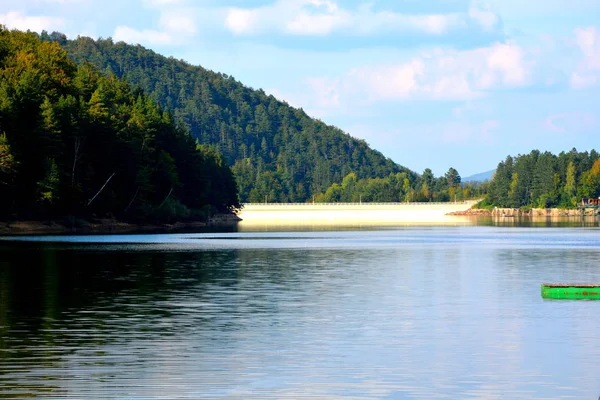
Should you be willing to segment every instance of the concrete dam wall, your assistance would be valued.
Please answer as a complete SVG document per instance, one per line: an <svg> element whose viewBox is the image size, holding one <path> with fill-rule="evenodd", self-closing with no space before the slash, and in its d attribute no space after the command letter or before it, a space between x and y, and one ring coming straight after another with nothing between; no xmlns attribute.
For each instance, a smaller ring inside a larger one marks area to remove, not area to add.
<svg viewBox="0 0 600 400"><path fill-rule="evenodd" d="M451 212L466 211L474 205L475 201L466 202L436 203L324 203L250 204L246 204L239 215L242 220L241 225L392 225L433 224L465 224L472 220L467 217L445 215Z"/></svg>

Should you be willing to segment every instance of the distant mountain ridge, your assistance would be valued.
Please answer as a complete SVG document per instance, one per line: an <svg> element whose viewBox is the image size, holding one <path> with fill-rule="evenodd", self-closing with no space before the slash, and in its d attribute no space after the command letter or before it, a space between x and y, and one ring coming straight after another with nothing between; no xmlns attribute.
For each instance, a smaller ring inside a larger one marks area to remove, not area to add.
<svg viewBox="0 0 600 400"><path fill-rule="evenodd" d="M77 63L91 63L105 73L115 75L142 89L153 100L172 113L177 124L184 127L201 143L216 147L232 167L238 184L241 202L271 201L276 202L302 202L325 190L334 183L340 183L347 174L354 172L360 178L384 177L394 173L405 172L413 176L417 174L385 157L379 152L370 148L366 142L355 138L337 128L311 118L301 109L296 109L262 91L249 88L227 75L213 72L177 59L162 56L139 45L135 46L120 42L115 44L111 39L101 40L82 37L68 41L64 35L54 33L45 39L57 41L67 50L69 57Z"/></svg>
<svg viewBox="0 0 600 400"><path fill-rule="evenodd" d="M491 181L496 170L496 169L476 174L466 177L461 180L464 182L484 182Z"/></svg>

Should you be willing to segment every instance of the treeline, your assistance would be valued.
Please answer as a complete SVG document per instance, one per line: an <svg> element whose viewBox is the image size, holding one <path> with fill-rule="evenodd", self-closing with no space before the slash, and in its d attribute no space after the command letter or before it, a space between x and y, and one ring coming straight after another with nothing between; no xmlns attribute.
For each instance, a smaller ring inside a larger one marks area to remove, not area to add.
<svg viewBox="0 0 600 400"><path fill-rule="evenodd" d="M58 42L68 51L69 57L78 63L90 62L106 74L113 74L144 90L150 98L172 113L176 124L186 129L200 143L215 146L233 169L238 185L240 197L243 202L269 201L286 202L303 202L324 191L333 184L341 182L346 175L353 172L360 179L382 177L401 172L411 173L368 146L365 141L356 139L337 128L311 118L301 109L296 109L262 91L249 88L227 75L213 72L176 59L164 57L139 45L135 46L106 39L95 40L85 37L69 40L61 33L41 34L42 40Z"/></svg>
<svg viewBox="0 0 600 400"><path fill-rule="evenodd" d="M489 192L481 206L486 207L492 206L514 208L526 207L543 208L557 207L562 208L574 208L583 197L600 197L600 156L594 149L590 152L580 152L574 149L569 152L562 152L557 156L551 153L535 150L526 155L519 155L515 157L507 157L505 161L499 163L495 174L489 186Z"/></svg>
<svg viewBox="0 0 600 400"><path fill-rule="evenodd" d="M483 196L487 187L487 183L461 183L461 177L456 169L450 168L446 174L436 178L430 169L425 169L422 175L404 172L389 175L383 178L358 179L356 174L352 173L347 175L340 184L333 184L325 192L315 196L314 201L321 202L437 202L460 201Z"/></svg>
<svg viewBox="0 0 600 400"><path fill-rule="evenodd" d="M215 149L197 143L184 129L176 126L170 113L164 111L139 89L135 89L114 75L101 72L89 63L75 64L55 41L41 41L37 34L8 30L0 26L0 219L49 218L60 216L110 216L133 220L167 220L205 217L215 211L227 211L239 207L235 181L230 169Z"/></svg>

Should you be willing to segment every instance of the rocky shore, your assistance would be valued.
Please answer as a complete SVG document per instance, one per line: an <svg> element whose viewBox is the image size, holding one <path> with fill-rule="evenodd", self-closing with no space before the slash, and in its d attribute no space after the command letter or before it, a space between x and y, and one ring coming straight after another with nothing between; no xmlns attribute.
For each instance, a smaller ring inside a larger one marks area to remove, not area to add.
<svg viewBox="0 0 600 400"><path fill-rule="evenodd" d="M56 234L122 234L145 233L162 233L205 229L208 227L215 227L226 226L234 224L241 220L236 214L217 214L210 218L208 222L193 221L183 222L178 222L170 224L154 224L148 223L138 224L125 222L114 219L101 219L66 221L55 220L43 221L0 221L0 235L33 235Z"/></svg>
<svg viewBox="0 0 600 400"><path fill-rule="evenodd" d="M578 217L582 216L582 210L576 209L563 209L555 208L541 209L537 208L526 210L515 208L495 208L491 210L481 209L471 209L464 211L459 211L450 213L447 215L464 216L481 216L504 217ZM598 211L594 209L588 209L584 211L583 215L589 216L598 215Z"/></svg>
<svg viewBox="0 0 600 400"><path fill-rule="evenodd" d="M491 210L481 209L467 209L469 210L452 212L445 215L456 216L473 216L477 217L482 216L492 216L492 212Z"/></svg>

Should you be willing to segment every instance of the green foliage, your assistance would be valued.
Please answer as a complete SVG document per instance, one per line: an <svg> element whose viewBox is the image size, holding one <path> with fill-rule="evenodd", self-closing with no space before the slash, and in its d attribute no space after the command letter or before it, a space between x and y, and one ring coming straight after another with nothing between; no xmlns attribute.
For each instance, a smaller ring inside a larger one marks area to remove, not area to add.
<svg viewBox="0 0 600 400"><path fill-rule="evenodd" d="M567 153L563 152L557 156L548 152L540 153L537 149L526 155L511 157L500 163L490 184L489 191L484 203L499 207L524 208L545 208L558 207L569 208L576 207L582 197L598 197L600 193L600 156L594 149L590 152L578 152L574 149Z"/></svg>
<svg viewBox="0 0 600 400"><path fill-rule="evenodd" d="M203 215L209 210L225 211L239 208L236 185L231 171L217 151L198 148L195 140L182 128L176 127L170 114L165 112L141 91L132 89L128 84L113 75L106 76L86 62L77 67L58 43L66 44L66 37L57 34L42 36L47 41L41 41L35 33L10 31L0 27L0 133L0 217L41 218L63 215L92 216L115 216L127 219L150 218L167 221Z"/></svg>
<svg viewBox="0 0 600 400"><path fill-rule="evenodd" d="M447 181L449 187L453 187L455 188L459 186L461 182L461 178L457 170L451 167L445 175L445 177Z"/></svg>
<svg viewBox="0 0 600 400"><path fill-rule="evenodd" d="M7 139L6 134L0 134L0 185L8 185L12 183L14 179L14 175L16 171L18 164L12 152L11 147Z"/></svg>
<svg viewBox="0 0 600 400"><path fill-rule="evenodd" d="M59 192L60 192L59 187L60 180L59 177L59 171L56 163L54 159L49 159L47 162L46 172L45 173L44 178L37 183L38 191L38 201L41 203L47 203L52 204L58 201L60 197Z"/></svg>
<svg viewBox="0 0 600 400"><path fill-rule="evenodd" d="M489 196L487 196L482 199L482 200L475 204L472 208L474 209L478 209L491 210L495 207L493 204L489 203Z"/></svg>
<svg viewBox="0 0 600 400"><path fill-rule="evenodd" d="M413 173L397 165L378 152L370 149L366 142L354 138L338 129L311 118L301 109L295 109L260 90L248 88L227 75L217 73L171 58L166 58L140 46L115 43L110 39L95 41L84 36L64 43L71 58L81 65L79 74L87 76L90 67L82 68L88 62L108 74L113 74L140 88L165 109L171 112L177 125L186 129L200 144L212 146L219 151L236 176L240 197L242 201L300 202L311 199L314 194L324 192L334 183L340 183L347 174L354 172L358 179L381 177L400 172ZM96 95L90 101L94 117L105 115ZM90 95L91 88L82 87L81 90ZM46 35L46 40L53 40L51 35ZM55 35L60 41L64 38L60 35ZM86 78L82 82L91 82Z"/></svg>
<svg viewBox="0 0 600 400"><path fill-rule="evenodd" d="M315 202L412 202L416 201L423 202L435 202L460 201L480 197L485 193L487 185L468 183L470 184L460 184L460 175L453 167L443 177L435 178L431 170L427 168L421 176L417 176L404 172L389 175L385 178L379 178L357 179L356 174L350 173L344 178L341 185L333 184L324 192L315 196Z"/></svg>

